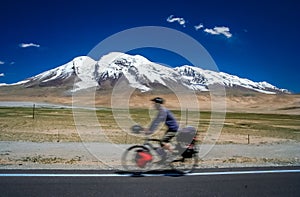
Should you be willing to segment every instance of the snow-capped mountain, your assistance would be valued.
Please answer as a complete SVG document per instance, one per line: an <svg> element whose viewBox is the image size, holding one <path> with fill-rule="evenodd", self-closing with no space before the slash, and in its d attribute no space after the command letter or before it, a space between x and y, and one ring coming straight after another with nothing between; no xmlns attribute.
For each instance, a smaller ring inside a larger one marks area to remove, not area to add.
<svg viewBox="0 0 300 197"><path fill-rule="evenodd" d="M133 56L122 53L113 52L103 56L98 62L86 56L77 57L68 63L17 83L17 85L22 85L26 87L43 86L56 86L69 85L70 87L74 87L73 91L76 91L92 87L100 87L98 88L112 87L120 78L125 79L130 86L143 92L150 91L158 87L168 87L172 84L176 84L189 89L197 91L209 91L209 85L219 84L227 88L241 88L269 94L282 93L287 93L288 91L284 89L280 89L266 82L254 82L248 79L239 78L239 77L225 73L206 70L196 67L186 65L179 67L171 68L158 64L152 62L141 56L137 55Z"/></svg>

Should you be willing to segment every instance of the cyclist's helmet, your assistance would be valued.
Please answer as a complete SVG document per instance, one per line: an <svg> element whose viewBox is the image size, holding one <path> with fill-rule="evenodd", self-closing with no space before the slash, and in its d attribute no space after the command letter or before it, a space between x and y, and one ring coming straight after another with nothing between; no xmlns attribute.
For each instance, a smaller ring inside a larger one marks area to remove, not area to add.
<svg viewBox="0 0 300 197"><path fill-rule="evenodd" d="M155 98L150 101L152 101L156 103L163 104L164 103L164 99L163 99L159 97L155 97Z"/></svg>

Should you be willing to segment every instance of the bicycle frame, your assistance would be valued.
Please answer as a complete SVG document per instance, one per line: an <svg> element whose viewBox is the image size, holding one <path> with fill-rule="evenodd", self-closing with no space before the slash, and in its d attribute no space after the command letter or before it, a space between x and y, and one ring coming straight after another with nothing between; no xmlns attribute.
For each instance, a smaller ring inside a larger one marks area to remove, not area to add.
<svg viewBox="0 0 300 197"><path fill-rule="evenodd" d="M141 172L151 170L153 166L160 166L164 167L168 166L177 171L183 173L188 173L192 171L196 167L198 160L198 151L196 145L196 136L189 142L185 141L178 141L177 137L176 143L174 148L174 152L168 156L159 152L157 148L161 148L163 150L163 144L161 140L147 137L145 138L143 143L141 144L134 145L130 147L123 153L122 158L122 165L124 168L126 170L134 172ZM157 146L155 143L152 142L157 142ZM176 157L176 152L178 154ZM174 156L174 160L172 159Z"/></svg>

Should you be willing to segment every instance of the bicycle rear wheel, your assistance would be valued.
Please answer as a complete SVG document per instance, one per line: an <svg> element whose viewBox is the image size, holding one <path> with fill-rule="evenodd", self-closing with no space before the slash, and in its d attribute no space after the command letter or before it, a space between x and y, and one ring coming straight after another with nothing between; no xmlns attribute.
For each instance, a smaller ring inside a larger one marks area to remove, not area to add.
<svg viewBox="0 0 300 197"><path fill-rule="evenodd" d="M122 158L122 166L124 169L125 170L131 172L142 172L149 171L151 168L152 164L153 156L148 148L142 145L135 145L130 147L123 153Z"/></svg>
<svg viewBox="0 0 300 197"><path fill-rule="evenodd" d="M176 159L169 163L172 168L173 169L181 173L189 173L191 172L197 167L198 163L198 154L197 150L194 149L193 152L189 153L190 154L185 154L183 153L180 157Z"/></svg>

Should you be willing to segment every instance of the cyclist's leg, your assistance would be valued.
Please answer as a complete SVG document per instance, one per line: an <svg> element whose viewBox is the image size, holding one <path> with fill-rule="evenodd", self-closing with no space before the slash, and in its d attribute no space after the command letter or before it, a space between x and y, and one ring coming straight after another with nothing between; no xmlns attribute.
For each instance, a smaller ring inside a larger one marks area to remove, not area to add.
<svg viewBox="0 0 300 197"><path fill-rule="evenodd" d="M162 139L163 148L171 152L173 151L172 147L170 143L170 141L174 136L175 138L176 132L177 131L172 131L168 130L168 132L167 130L163 138Z"/></svg>

